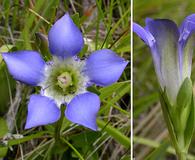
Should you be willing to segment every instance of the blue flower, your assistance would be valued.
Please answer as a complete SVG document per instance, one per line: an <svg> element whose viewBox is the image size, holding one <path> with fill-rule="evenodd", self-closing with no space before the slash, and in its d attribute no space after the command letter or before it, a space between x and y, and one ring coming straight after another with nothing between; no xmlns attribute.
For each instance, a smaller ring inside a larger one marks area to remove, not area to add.
<svg viewBox="0 0 195 160"><path fill-rule="evenodd" d="M195 38L193 34L195 30L195 14L193 14L187 17L186 17L179 28L177 26L173 21L166 19L155 19L155 20L148 18L146 20L146 25L144 28L134 22L133 27L133 31L150 47L154 64L155 69L158 79L160 85L162 90L166 90L167 95L171 104L175 104L177 95L183 81L188 77L190 78L191 74L192 55L194 47Z"/></svg>
<svg viewBox="0 0 195 160"><path fill-rule="evenodd" d="M28 106L28 113L25 128L27 129L56 122L60 117L60 105L65 104L66 106L65 115L67 119L75 123L77 123L93 130L97 130L96 117L98 111L100 107L100 99L96 94L87 91L87 87L92 84L95 84L101 86L107 86L117 81L121 75L128 62L114 53L113 51L106 49L99 50L92 52L88 58L84 60L80 60L76 55L80 52L83 47L84 43L83 37L81 32L73 22L68 13L67 13L52 26L49 32L48 38L50 51L53 56L52 61L46 62L44 61L38 52L25 50L2 54L3 58L7 65L9 72L16 80L32 86L41 86L41 90L40 94L31 95Z"/></svg>

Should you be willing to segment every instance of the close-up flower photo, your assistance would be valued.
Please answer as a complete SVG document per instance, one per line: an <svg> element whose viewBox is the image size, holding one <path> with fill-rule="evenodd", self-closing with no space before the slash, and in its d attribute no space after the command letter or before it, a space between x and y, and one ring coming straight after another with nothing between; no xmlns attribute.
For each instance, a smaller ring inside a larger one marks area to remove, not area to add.
<svg viewBox="0 0 195 160"><path fill-rule="evenodd" d="M0 159L5 160L10 160L14 159L21 160L70 160L79 159L84 160L115 159L119 159L123 160L130 159L130 18L130 1L126 0L122 1L86 0L80 1L70 0L66 1L60 0L42 0L38 1L32 0L19 0L11 1L3 0L0 4L0 106ZM142 35L142 28L138 25L138 32Z"/></svg>
<svg viewBox="0 0 195 160"><path fill-rule="evenodd" d="M138 160L146 159L149 160L157 159L174 160L194 160L195 158L194 132L195 126L194 89L194 80L195 70L193 61L195 45L195 18L194 1L189 0L184 2L179 0L169 1L161 1L155 2L150 0L146 3L134 0L134 20L132 23L132 30L134 33L134 48L133 52L134 60L134 69L133 67L134 76L134 156Z"/></svg>

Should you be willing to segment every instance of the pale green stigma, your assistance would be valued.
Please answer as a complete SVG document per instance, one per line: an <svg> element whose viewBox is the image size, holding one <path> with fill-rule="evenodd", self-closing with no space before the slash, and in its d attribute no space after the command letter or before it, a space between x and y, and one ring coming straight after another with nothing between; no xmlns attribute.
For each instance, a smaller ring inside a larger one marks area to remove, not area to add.
<svg viewBox="0 0 195 160"><path fill-rule="evenodd" d="M67 72L62 73L60 76L57 77L58 83L57 81L58 86L62 88L64 90L67 88L65 87L71 86L73 84L72 81L71 75Z"/></svg>

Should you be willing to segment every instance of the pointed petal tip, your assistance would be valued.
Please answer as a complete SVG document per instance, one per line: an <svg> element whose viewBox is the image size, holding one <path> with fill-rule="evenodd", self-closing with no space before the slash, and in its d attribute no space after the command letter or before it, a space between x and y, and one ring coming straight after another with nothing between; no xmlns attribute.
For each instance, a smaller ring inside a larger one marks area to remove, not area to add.
<svg viewBox="0 0 195 160"><path fill-rule="evenodd" d="M49 48L52 54L57 56L60 57L66 58L68 57L72 57L79 53L82 49L84 45L84 41L82 33L73 21L70 16L68 12L66 12L64 16L57 20L51 28L48 35L49 44Z"/></svg>
<svg viewBox="0 0 195 160"><path fill-rule="evenodd" d="M133 23L133 32L135 32L145 43L147 45L150 47L152 47L155 43L155 39L153 35L148 31L149 30L144 28L138 24L134 22ZM145 27L148 28L148 27L149 26Z"/></svg>

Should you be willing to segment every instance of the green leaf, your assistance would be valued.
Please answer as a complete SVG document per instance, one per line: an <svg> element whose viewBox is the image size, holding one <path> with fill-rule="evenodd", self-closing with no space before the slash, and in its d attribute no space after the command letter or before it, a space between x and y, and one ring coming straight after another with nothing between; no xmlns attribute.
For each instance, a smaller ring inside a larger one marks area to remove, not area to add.
<svg viewBox="0 0 195 160"><path fill-rule="evenodd" d="M2 45L0 48L0 53L1 53L8 52L15 46L11 45L7 44L8 45ZM0 65L2 61L2 57L1 54L0 55Z"/></svg>
<svg viewBox="0 0 195 160"><path fill-rule="evenodd" d="M195 115L194 106L195 108L194 103L194 99L192 96L191 104L191 108L187 123L187 124L184 135L185 139L185 143L186 149L187 151L189 147L194 133L195 125Z"/></svg>
<svg viewBox="0 0 195 160"><path fill-rule="evenodd" d="M78 11L77 13L76 13L73 15L71 17L74 23L79 27L80 25L80 19Z"/></svg>
<svg viewBox="0 0 195 160"><path fill-rule="evenodd" d="M97 87L91 86L87 88L87 91L92 92L98 95L100 95L100 92L95 88Z"/></svg>
<svg viewBox="0 0 195 160"><path fill-rule="evenodd" d="M0 116L0 138L1 138L7 134L8 133L8 129L6 121L2 118Z"/></svg>
<svg viewBox="0 0 195 160"><path fill-rule="evenodd" d="M128 88L130 91L129 86L130 88L130 82L128 81L125 82L121 82L115 83L109 86L102 88L98 91L100 91L100 98L101 100L105 99L110 96L113 96L111 95L115 92L118 92L116 91L125 87L129 87Z"/></svg>
<svg viewBox="0 0 195 160"><path fill-rule="evenodd" d="M10 101L10 96L11 98L13 93L14 94L16 83L16 81L10 76L8 72L5 64L3 62L1 66L0 64L0 98L1 96L0 101L0 114L5 114L5 112L6 112L8 108L8 104Z"/></svg>
<svg viewBox="0 0 195 160"><path fill-rule="evenodd" d="M88 50L88 45L84 44L84 46L78 55L81 59L82 59L87 52Z"/></svg>
<svg viewBox="0 0 195 160"><path fill-rule="evenodd" d="M52 134L50 132L46 131L38 131L40 132L30 135L29 135L19 139L13 139L8 141L8 146L18 145L19 144L23 143L27 141L29 141L33 139L40 138L44 135L47 134Z"/></svg>
<svg viewBox="0 0 195 160"><path fill-rule="evenodd" d="M120 160L130 160L131 159L130 155L125 155L127 156L123 156Z"/></svg>
<svg viewBox="0 0 195 160"><path fill-rule="evenodd" d="M168 147L170 146L168 145L170 145L168 141L165 141L165 142L160 145L160 146L147 156L145 160L164 160L165 158L164 157Z"/></svg>
<svg viewBox="0 0 195 160"><path fill-rule="evenodd" d="M6 156L8 149L8 147L1 147L0 145L0 158L2 158Z"/></svg>
<svg viewBox="0 0 195 160"><path fill-rule="evenodd" d="M114 140L115 138L115 140L126 148L129 148L130 146L130 138L127 137L123 134L117 129L113 127L108 124L107 125L104 121L100 120L97 120L97 123L100 128L104 129L104 131L106 131L109 135L113 137Z"/></svg>
<svg viewBox="0 0 195 160"><path fill-rule="evenodd" d="M72 134L69 138L72 142L72 144L76 147L81 147L83 149L85 148L90 149L88 148L93 146L92 145L96 139L100 137L101 133L99 132L94 132L90 131L86 130L88 131L84 131L80 133L73 135ZM83 144L86 144L84 147Z"/></svg>
<svg viewBox="0 0 195 160"><path fill-rule="evenodd" d="M177 138L175 134L175 130L173 124L169 110L169 108L173 107L171 106L170 105L168 101L168 99L165 92L160 91L159 94L160 92L160 98L161 106L163 113L164 118L167 125L168 130L171 138L171 140L176 150L179 150L177 142Z"/></svg>
<svg viewBox="0 0 195 160"><path fill-rule="evenodd" d="M0 53L7 52L8 52L15 46L8 44L6 45L2 45L0 48Z"/></svg>
<svg viewBox="0 0 195 160"><path fill-rule="evenodd" d="M80 160L84 160L84 159L78 150L70 143L65 139L63 138L61 138L62 142L66 144L73 150Z"/></svg>

